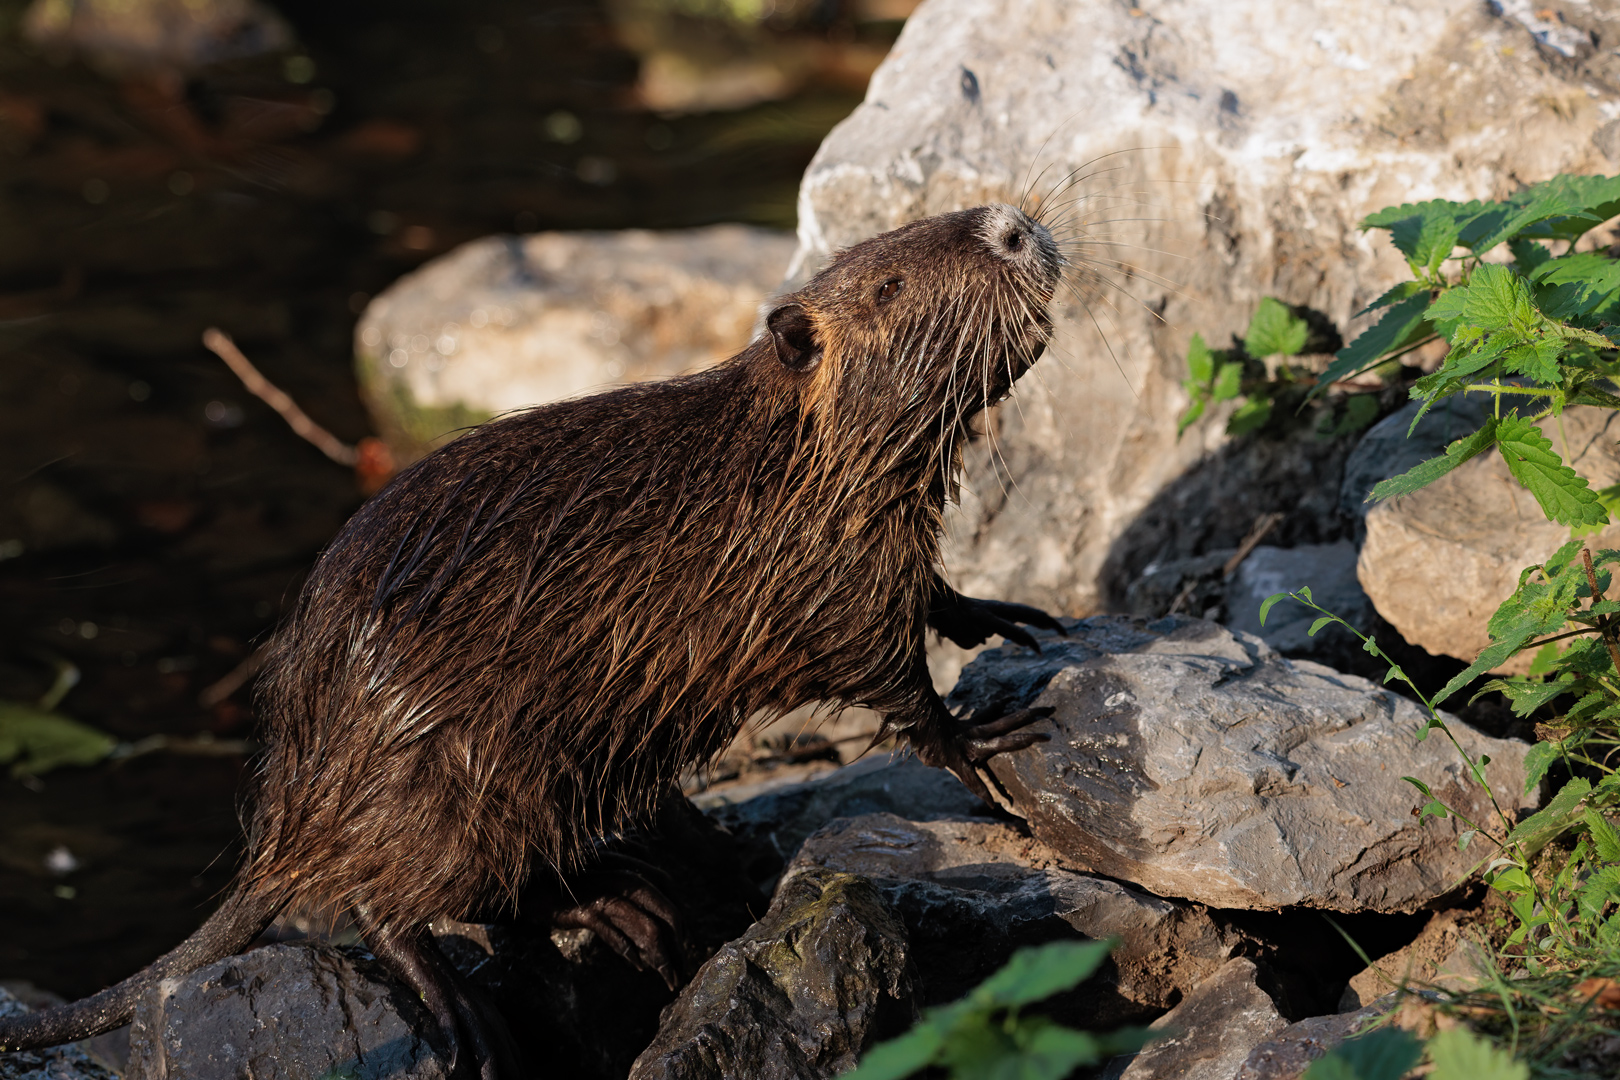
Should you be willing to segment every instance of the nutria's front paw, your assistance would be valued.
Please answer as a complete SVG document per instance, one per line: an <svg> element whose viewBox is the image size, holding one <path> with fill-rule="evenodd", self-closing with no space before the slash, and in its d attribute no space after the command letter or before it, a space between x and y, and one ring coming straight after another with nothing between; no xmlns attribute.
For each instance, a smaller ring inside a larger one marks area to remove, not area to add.
<svg viewBox="0 0 1620 1080"><path fill-rule="evenodd" d="M682 920L679 911L648 878L662 875L654 868L644 864L638 869L610 869L600 866L570 876L566 885L575 903L551 911L550 922L556 928L587 928L637 970L655 970L671 990L679 988L682 951L680 945ZM637 861L616 854L612 861L622 866Z"/></svg>
<svg viewBox="0 0 1620 1080"><path fill-rule="evenodd" d="M911 741L920 759L929 765L949 769L978 797L989 806L997 805L977 767L998 754L1024 749L1037 743L1050 740L1046 733L1018 730L1053 714L1054 708L1043 706L1019 710L992 721L960 727L943 739L926 741L913 737Z"/></svg>
<svg viewBox="0 0 1620 1080"><path fill-rule="evenodd" d="M969 597L953 592L936 600L928 615L929 626L962 648L970 648L981 644L994 634L1039 652L1039 646L1034 637L1019 624L1026 624L1067 634L1059 621L1041 609L1028 605Z"/></svg>

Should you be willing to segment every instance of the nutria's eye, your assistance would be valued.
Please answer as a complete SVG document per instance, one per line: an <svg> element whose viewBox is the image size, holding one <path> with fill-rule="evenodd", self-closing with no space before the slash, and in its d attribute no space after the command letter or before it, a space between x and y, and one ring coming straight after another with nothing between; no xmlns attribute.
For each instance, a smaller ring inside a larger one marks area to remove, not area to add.
<svg viewBox="0 0 1620 1080"><path fill-rule="evenodd" d="M1004 244L1009 251L1018 251L1022 246L1024 238L1021 232L1014 230L1008 234L1004 239Z"/></svg>
<svg viewBox="0 0 1620 1080"><path fill-rule="evenodd" d="M879 288L876 295L878 303L886 303L892 300L901 290L904 284L903 279L895 278L883 283Z"/></svg>

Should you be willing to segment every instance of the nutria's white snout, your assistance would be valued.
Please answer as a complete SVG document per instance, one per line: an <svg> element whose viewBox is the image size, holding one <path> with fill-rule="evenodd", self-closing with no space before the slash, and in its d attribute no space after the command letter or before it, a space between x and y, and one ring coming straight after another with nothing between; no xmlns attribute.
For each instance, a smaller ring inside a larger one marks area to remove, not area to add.
<svg viewBox="0 0 1620 1080"><path fill-rule="evenodd" d="M1006 204L995 204L987 207L979 234L992 252L1009 263L1048 282L1054 282L1060 274L1061 264L1057 244L1046 227L1017 208Z"/></svg>

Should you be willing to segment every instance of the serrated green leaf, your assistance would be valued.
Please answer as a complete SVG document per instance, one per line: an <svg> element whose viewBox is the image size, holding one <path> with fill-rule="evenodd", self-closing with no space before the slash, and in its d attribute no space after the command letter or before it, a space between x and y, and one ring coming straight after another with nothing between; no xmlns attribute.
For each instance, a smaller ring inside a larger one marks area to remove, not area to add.
<svg viewBox="0 0 1620 1080"><path fill-rule="evenodd" d="M1558 335L1549 335L1530 341L1512 346L1505 351L1502 358L1505 369L1510 373L1524 375L1541 384L1552 384L1557 382L1559 373L1558 362L1566 347L1565 338Z"/></svg>
<svg viewBox="0 0 1620 1080"><path fill-rule="evenodd" d="M1525 757L1526 777L1524 790L1527 795L1537 787L1551 765L1560 759L1560 744L1555 742L1539 742L1531 746Z"/></svg>
<svg viewBox="0 0 1620 1080"><path fill-rule="evenodd" d="M1591 792L1591 783L1584 778L1578 777L1569 781L1549 802L1547 806L1516 826L1507 838L1508 845L1520 843L1533 853L1568 829L1581 815L1581 801Z"/></svg>
<svg viewBox="0 0 1620 1080"><path fill-rule="evenodd" d="M1449 444L1443 456L1424 461L1406 472L1378 483L1369 494L1366 501L1378 501L1409 494L1433 482L1494 445L1496 436L1496 420L1490 418L1477 432Z"/></svg>
<svg viewBox="0 0 1620 1080"><path fill-rule="evenodd" d="M1226 428L1226 433L1234 437L1247 434L1262 427L1269 419L1273 410L1273 403L1269 398L1253 397L1237 408L1229 418Z"/></svg>
<svg viewBox="0 0 1620 1080"><path fill-rule="evenodd" d="M1428 292L1432 286L1421 280L1407 280L1393 286L1364 308L1354 314L1351 318L1358 318L1380 308L1388 306L1421 292Z"/></svg>
<svg viewBox="0 0 1620 1080"><path fill-rule="evenodd" d="M1077 1066L1093 1064L1100 1060L1103 1051L1100 1041L1093 1035L1062 1026L1044 1018L1019 1019L1019 1028L1012 1034L1022 1054L1015 1075L1021 1080L1064 1080Z"/></svg>
<svg viewBox="0 0 1620 1080"><path fill-rule="evenodd" d="M1303 347L1308 337L1308 325L1274 297L1262 299L1249 325L1244 341L1244 346L1249 355L1258 359L1273 355L1297 355Z"/></svg>
<svg viewBox="0 0 1620 1080"><path fill-rule="evenodd" d="M1411 1033L1397 1027L1383 1027L1347 1040L1310 1066L1300 1080L1397 1080L1419 1063L1423 1050L1421 1042Z"/></svg>
<svg viewBox="0 0 1620 1080"><path fill-rule="evenodd" d="M1537 325L1537 312L1530 288L1524 279L1505 266L1487 263L1477 266L1466 287L1449 290L1436 305L1461 293L1462 305L1461 316L1471 324L1487 331L1502 330L1528 331ZM1435 318L1446 317L1438 309Z"/></svg>
<svg viewBox="0 0 1620 1080"><path fill-rule="evenodd" d="M1595 848L1602 859L1608 862L1620 862L1620 834L1597 809L1587 806L1582 813Z"/></svg>
<svg viewBox="0 0 1620 1080"><path fill-rule="evenodd" d="M1520 272L1530 276L1541 266L1552 260L1552 253L1543 245L1531 240L1517 238L1509 241L1509 246L1514 256L1515 263Z"/></svg>
<svg viewBox="0 0 1620 1080"><path fill-rule="evenodd" d="M1562 524L1571 526L1608 524L1608 518L1596 493L1584 478L1564 464L1552 447L1551 441L1533 424L1512 413L1497 422L1496 443L1511 473L1537 500L1547 517Z"/></svg>
<svg viewBox="0 0 1620 1080"><path fill-rule="evenodd" d="M1434 1067L1427 1080L1529 1080L1529 1067L1523 1063L1515 1061L1509 1052L1498 1048L1482 1037L1462 1026L1438 1032L1427 1044L1427 1053Z"/></svg>
<svg viewBox="0 0 1620 1080"><path fill-rule="evenodd" d="M1018 950L1003 968L992 975L971 992L968 999L976 1004L997 1007L1015 1007L1042 1000L1057 992L1069 989L1091 975L1107 956L1112 946L1110 941L1058 941L1043 946Z"/></svg>
<svg viewBox="0 0 1620 1080"><path fill-rule="evenodd" d="M1384 357L1416 343L1428 334L1425 315L1430 303L1429 292L1425 289L1389 306L1378 323L1361 333L1353 342L1341 349L1320 377L1311 392L1312 396L1322 392L1333 383L1349 377L1377 363Z"/></svg>
<svg viewBox="0 0 1620 1080"><path fill-rule="evenodd" d="M1588 923L1597 923L1604 917L1605 908L1620 894L1620 867L1611 865L1591 872L1576 892L1576 901L1579 910Z"/></svg>
<svg viewBox="0 0 1620 1080"><path fill-rule="evenodd" d="M1230 362L1221 364L1215 378L1211 393L1211 399L1218 402L1234 398L1241 392L1242 363Z"/></svg>
<svg viewBox="0 0 1620 1080"><path fill-rule="evenodd" d="M1200 333L1195 332L1191 337L1188 344L1187 361L1190 379L1197 383L1207 384L1212 380L1214 373L1214 357Z"/></svg>
<svg viewBox="0 0 1620 1080"><path fill-rule="evenodd" d="M943 1044L943 1034L935 1027L924 1021L905 1034L875 1045L863 1056L857 1069L845 1075L844 1080L903 1080L934 1062Z"/></svg>

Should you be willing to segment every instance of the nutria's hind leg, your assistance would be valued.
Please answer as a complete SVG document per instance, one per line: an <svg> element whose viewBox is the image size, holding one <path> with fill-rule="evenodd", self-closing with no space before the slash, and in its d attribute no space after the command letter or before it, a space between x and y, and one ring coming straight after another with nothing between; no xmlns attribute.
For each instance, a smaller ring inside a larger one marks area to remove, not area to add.
<svg viewBox="0 0 1620 1080"><path fill-rule="evenodd" d="M668 876L654 866L621 853L605 851L591 868L567 876L547 912L553 927L588 929L637 970L655 970L672 991L680 986L682 963L682 921L679 910L653 882L669 883Z"/></svg>
<svg viewBox="0 0 1620 1080"><path fill-rule="evenodd" d="M1054 710L1047 706L1019 710L986 722L967 724L952 715L929 685L921 690L915 717L895 715L886 718L891 725L900 729L923 763L950 770L977 796L989 806L997 806L978 767L995 755L1019 750L1050 739L1046 733L1019 730L1051 715Z"/></svg>
<svg viewBox="0 0 1620 1080"><path fill-rule="evenodd" d="M371 926L363 906L356 910L362 935L377 959L418 994L437 1024L445 1047L448 1074L453 1077L475 1075L481 1080L517 1080L521 1077L510 1042L492 1025L483 1005L474 999L425 927L402 933Z"/></svg>

